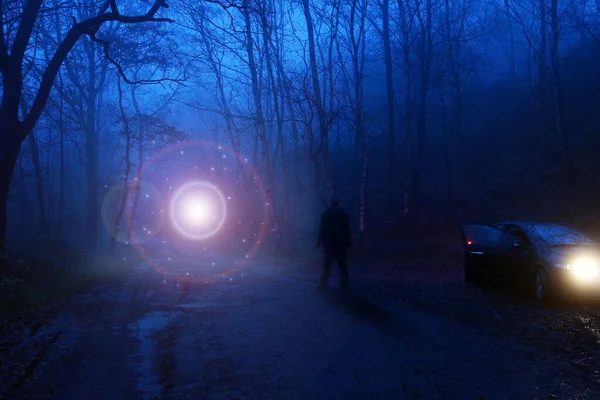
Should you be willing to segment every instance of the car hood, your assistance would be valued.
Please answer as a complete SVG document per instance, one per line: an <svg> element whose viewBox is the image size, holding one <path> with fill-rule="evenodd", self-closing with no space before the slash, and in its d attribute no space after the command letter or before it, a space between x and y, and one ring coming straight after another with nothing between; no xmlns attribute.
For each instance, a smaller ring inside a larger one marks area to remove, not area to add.
<svg viewBox="0 0 600 400"><path fill-rule="evenodd" d="M600 251L597 247L586 245L568 245L564 246L549 246L539 249L538 253L540 258L552 264L561 264L563 265L571 263L574 258L579 257L593 257L600 260Z"/></svg>

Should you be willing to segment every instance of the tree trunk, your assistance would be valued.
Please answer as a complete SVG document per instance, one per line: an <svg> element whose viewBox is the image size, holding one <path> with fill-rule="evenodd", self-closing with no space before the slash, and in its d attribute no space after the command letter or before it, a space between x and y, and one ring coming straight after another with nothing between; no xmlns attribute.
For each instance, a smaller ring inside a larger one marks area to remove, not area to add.
<svg viewBox="0 0 600 400"><path fill-rule="evenodd" d="M387 131L388 160L387 181L387 200L389 212L392 213L395 208L396 182L396 173L395 169L396 163L396 122L395 99L393 76L393 63L391 50L390 27L389 4L390 0L383 0L382 4L383 22L383 29L382 36L384 47L384 55L386 74Z"/></svg>
<svg viewBox="0 0 600 400"><path fill-rule="evenodd" d="M273 107L275 111L277 126L277 137L276 152L281 151L282 183L284 191L284 206L283 227L287 228L289 216L288 217L289 194L287 178L287 168L283 130L283 119L280 107L280 98L278 94L278 86L274 74L274 66L272 61L270 48L271 42L271 29L266 19L267 11L264 7L260 14L261 18L261 25L263 32L263 43L265 50L265 55L266 67L271 89L273 100ZM287 251L290 245L288 238L289 232L282 230L281 234L282 243ZM276 156L273 161L275 164L277 160Z"/></svg>
<svg viewBox="0 0 600 400"><path fill-rule="evenodd" d="M88 86L86 103L85 150L86 183L87 185L87 205L86 224L88 235L89 245L91 249L95 250L97 245L98 235L98 141L96 129L96 102L97 92L95 83L96 73L96 56L93 46L90 45L87 50L88 62Z"/></svg>
<svg viewBox="0 0 600 400"><path fill-rule="evenodd" d="M562 91L562 84L560 76L559 44L560 36L560 31L558 11L558 0L551 0L551 5L550 9L551 15L551 40L550 55L552 74L552 100L553 106L555 127L559 146L559 152L561 160L562 183L563 187L559 189L561 192L571 194L571 198L562 199L571 204L574 196L575 198L574 188L571 182L573 182L572 165L570 158L570 152L564 119L564 107Z"/></svg>
<svg viewBox="0 0 600 400"><path fill-rule="evenodd" d="M360 194L359 224L359 234L358 247L359 251L363 252L366 248L366 235L365 230L366 208L366 200L368 177L368 156L365 154L363 159Z"/></svg>
<svg viewBox="0 0 600 400"><path fill-rule="evenodd" d="M60 96L59 105L59 116L58 127L59 131L60 155L59 154L60 170L59 195L58 216L58 221L57 228L59 237L63 237L63 229L65 202L65 152L64 129L63 112L64 114L64 101L63 96ZM62 91L63 86L62 75L59 74L59 83Z"/></svg>
<svg viewBox="0 0 600 400"><path fill-rule="evenodd" d="M316 51L313 22L310 10L309 0L302 0L303 9L306 22L309 47L309 53L311 77L313 88L315 106L317 113L321 145L321 150L323 153L323 166L325 181L327 188L327 196L330 200L333 196L335 190L331 174L329 151L328 129L325 113L322 102L321 89L319 80L316 56Z"/></svg>
<svg viewBox="0 0 600 400"><path fill-rule="evenodd" d="M125 167L123 185L123 195L114 222L110 240L110 251L114 252L119 235L121 231L121 224L123 216L129 200L130 189L129 184L129 179L131 171L131 166L132 166L130 158L131 144L131 133L130 135L129 125L123 104L123 97L121 83L121 78L119 75L117 79L119 99L119 108L123 125L124 134L126 138L125 155ZM127 227L129 229L129 223Z"/></svg>
<svg viewBox="0 0 600 400"><path fill-rule="evenodd" d="M428 97L430 82L430 72L433 54L432 27L432 0L426 0L426 17L424 22L421 16L420 6L417 6L417 15L420 25L420 41L419 45L420 71L419 111L417 119L417 127L416 160L413 171L413 177L412 181L413 187L412 193L413 199L411 200L413 211L417 213L423 189L422 182L427 160L427 115Z"/></svg>
<svg viewBox="0 0 600 400"><path fill-rule="evenodd" d="M144 124L141 122L138 134L138 162L133 190L133 201L131 207L129 221L127 228L127 236L129 241L133 241L133 231L139 206L139 202L141 194L143 174L144 158L145 151L144 148Z"/></svg>
<svg viewBox="0 0 600 400"><path fill-rule="evenodd" d="M398 5L400 13L400 22L402 34L403 66L404 92L405 111L404 122L404 133L406 138L407 152L407 182L404 197L404 203L403 218L406 218L408 214L412 212L413 205L411 201L413 197L412 191L414 191L413 175L414 153L412 125L412 109L411 105L412 99L411 72L411 64L410 55L411 51L410 44L410 23L407 9L406 0L398 0Z"/></svg>
<svg viewBox="0 0 600 400"><path fill-rule="evenodd" d="M28 137L27 142L31 154L34 171L35 180L36 200L37 209L36 211L38 224L42 233L47 234L49 229L46 213L46 203L44 193L44 182L37 138L33 131Z"/></svg>
<svg viewBox="0 0 600 400"><path fill-rule="evenodd" d="M515 50L515 42L514 37L513 26L510 7L509 0L504 0L505 12L507 20L509 32L509 43L510 47L509 52L509 77L512 85L514 85L516 81ZM446 0L446 8L448 11L449 7L448 4L449 0ZM447 22L451 19L448 17Z"/></svg>
<svg viewBox="0 0 600 400"><path fill-rule="evenodd" d="M280 249L283 245L278 217L276 212L274 191L273 188L273 176L270 163L269 152L269 143L267 135L257 72L254 56L254 43L252 35L252 27L250 15L247 10L248 4L248 0L244 0L244 8L246 43L246 47L252 83L252 89L255 106L257 129L262 159L262 166L264 179L263 183L267 204L263 205L268 208L268 212L271 222L275 240L275 246Z"/></svg>
<svg viewBox="0 0 600 400"><path fill-rule="evenodd" d="M19 123L16 118L12 121L5 116L0 116L0 258L6 250L7 218L7 208L8 196L13 173L17 162L21 147L21 139L24 135L19 128Z"/></svg>
<svg viewBox="0 0 600 400"><path fill-rule="evenodd" d="M543 132L545 123L545 104L547 104L546 75L547 75L546 68L547 31L547 22L546 20L547 16L546 0L539 0L540 24L540 44L537 53L538 75L538 108L541 123L540 127Z"/></svg>

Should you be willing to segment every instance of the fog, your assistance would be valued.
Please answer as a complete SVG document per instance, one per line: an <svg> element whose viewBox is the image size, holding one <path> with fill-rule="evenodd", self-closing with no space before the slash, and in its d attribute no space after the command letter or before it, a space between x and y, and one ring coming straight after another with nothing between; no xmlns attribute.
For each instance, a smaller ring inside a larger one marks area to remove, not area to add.
<svg viewBox="0 0 600 400"><path fill-rule="evenodd" d="M319 216L333 196L350 212L360 248L367 248L383 234L421 231L468 221L511 219L547 220L591 228L598 224L600 125L600 1L441 0L242 0L238 1L158 0L152 2L75 0L69 2L0 0L3 34L0 43L2 106L0 113L0 245L26 243L35 238L60 237L87 250L107 250L119 245L159 240L188 245L191 239L174 229L173 218L156 216L169 210L176 192L189 182L209 182L227 202L215 218L225 215L223 225L205 242L245 253L259 249L293 251L314 244Z"/></svg>

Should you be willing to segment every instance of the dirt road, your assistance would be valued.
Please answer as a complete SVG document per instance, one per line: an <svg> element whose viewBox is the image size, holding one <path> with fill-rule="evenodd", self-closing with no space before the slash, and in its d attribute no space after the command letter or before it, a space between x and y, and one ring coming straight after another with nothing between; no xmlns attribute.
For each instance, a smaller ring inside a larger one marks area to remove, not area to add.
<svg viewBox="0 0 600 400"><path fill-rule="evenodd" d="M545 311L507 293L465 286L453 280L431 283L406 269L402 274L354 271L351 290L342 293L336 286L326 293L316 291L317 271L288 263L254 260L242 266L228 257L212 255L195 261L162 259L163 273L144 263L123 278L102 284L91 293L75 298L42 328L4 341L1 398L28 399L459 399L600 399L596 311L571 307Z"/></svg>

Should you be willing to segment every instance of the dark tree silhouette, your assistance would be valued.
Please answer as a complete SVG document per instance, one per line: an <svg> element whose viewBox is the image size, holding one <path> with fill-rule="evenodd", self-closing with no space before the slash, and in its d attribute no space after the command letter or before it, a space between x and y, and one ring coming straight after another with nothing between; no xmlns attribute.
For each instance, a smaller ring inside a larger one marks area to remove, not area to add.
<svg viewBox="0 0 600 400"><path fill-rule="evenodd" d="M158 22L170 21L169 19L156 17L159 9L168 7L165 0L155 0L146 13L142 15L123 15L119 13L114 1L106 1L96 16L79 22L75 21L45 67L32 105L28 112L19 113L23 96L24 62L35 26L41 17L43 0L31 0L25 3L11 48L4 34L4 28L0 33L0 71L3 82L0 112L0 253L5 251L7 220L7 202L10 185L22 143L32 132L45 107L55 80L62 64L80 38L87 35L93 38L104 23L112 21L129 24L153 21ZM3 2L0 2L0 25L4 27L4 17Z"/></svg>

